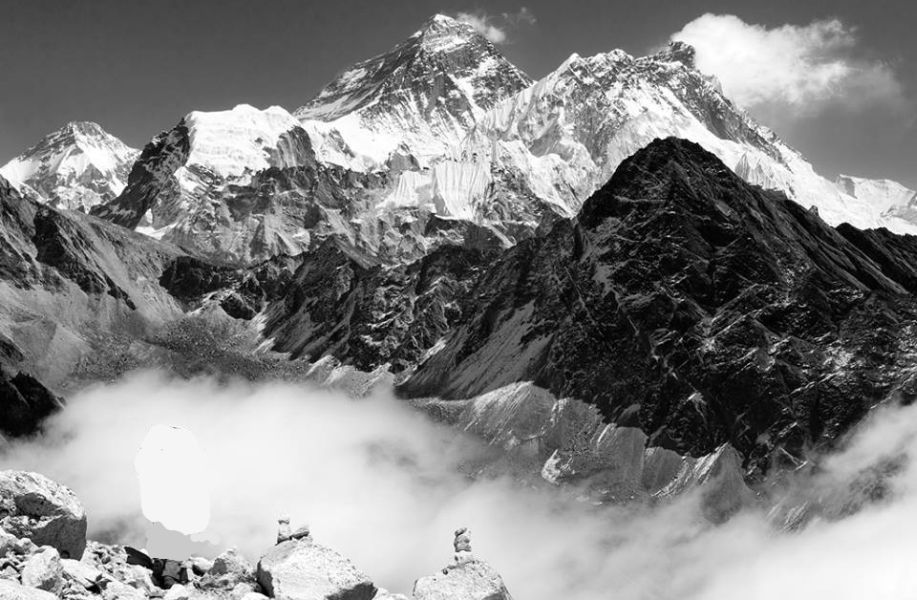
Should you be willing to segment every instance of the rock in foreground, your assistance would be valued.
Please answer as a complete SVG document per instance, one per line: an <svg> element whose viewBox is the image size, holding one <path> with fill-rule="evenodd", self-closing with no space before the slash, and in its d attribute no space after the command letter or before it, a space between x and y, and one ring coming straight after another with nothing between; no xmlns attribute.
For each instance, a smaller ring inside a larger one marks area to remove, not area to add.
<svg viewBox="0 0 917 600"><path fill-rule="evenodd" d="M71 490L39 474L20 471L1 471L0 476L0 507L4 515L0 521L2 529L19 537L31 539L35 544L54 547L64 558L80 559L86 546L87 520L82 504Z"/></svg>
<svg viewBox="0 0 917 600"><path fill-rule="evenodd" d="M501 576L490 566L486 562L476 559L472 559L446 568L440 573L418 579L414 586L413 595L416 600L512 600L512 597L505 586Z"/></svg>
<svg viewBox="0 0 917 600"><path fill-rule="evenodd" d="M282 600L372 600L377 590L374 584L347 559L336 552L314 542L309 538L281 542L263 556L258 565L257 579L267 595Z"/></svg>

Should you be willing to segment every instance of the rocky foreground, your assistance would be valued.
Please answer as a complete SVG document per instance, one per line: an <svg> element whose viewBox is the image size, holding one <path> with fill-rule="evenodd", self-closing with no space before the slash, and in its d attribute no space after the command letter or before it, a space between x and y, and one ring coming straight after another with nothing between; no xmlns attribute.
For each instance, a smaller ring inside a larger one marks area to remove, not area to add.
<svg viewBox="0 0 917 600"><path fill-rule="evenodd" d="M83 507L73 491L37 473L3 470L0 474L0 600L105 599L137 599L193 600L202 599L251 600L274 598L289 600L405 600L409 597L380 589L344 556L314 541L307 527L292 531L282 519L277 544L265 552L255 566L231 548L212 560L194 556L182 561L152 557L141 550L87 540L87 518ZM455 533L455 560L439 573L416 580L412 594L415 600L507 600L512 599L499 574L485 562L471 555L470 533L462 528Z"/></svg>

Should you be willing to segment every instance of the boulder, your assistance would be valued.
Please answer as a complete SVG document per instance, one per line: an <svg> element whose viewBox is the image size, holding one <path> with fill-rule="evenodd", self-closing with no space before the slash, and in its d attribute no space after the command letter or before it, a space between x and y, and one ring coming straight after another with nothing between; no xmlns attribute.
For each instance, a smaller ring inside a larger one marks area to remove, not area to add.
<svg viewBox="0 0 917 600"><path fill-rule="evenodd" d="M63 585L63 570L59 553L55 548L45 547L45 549L29 557L24 564L21 574L21 580L23 585L47 591L57 595L61 593Z"/></svg>
<svg viewBox="0 0 917 600"><path fill-rule="evenodd" d="M251 564L241 555L234 549L229 549L215 558L209 572L211 576L218 577L229 576L240 581L252 578L254 570Z"/></svg>
<svg viewBox="0 0 917 600"><path fill-rule="evenodd" d="M78 586L91 592L100 592L101 588L99 583L104 577L101 571L89 564L79 561L71 559L62 559L61 563L65 580L76 583Z"/></svg>
<svg viewBox="0 0 917 600"><path fill-rule="evenodd" d="M6 556L10 551L15 552L19 546L17 537L1 529L0 530L0 556Z"/></svg>
<svg viewBox="0 0 917 600"><path fill-rule="evenodd" d="M334 551L314 542L309 537L298 540L290 540L277 545L260 559L257 569L257 580L268 596L282 600L371 600L377 592L375 585L346 558Z"/></svg>
<svg viewBox="0 0 917 600"><path fill-rule="evenodd" d="M505 586L501 576L484 561L472 559L447 567L440 573L418 579L415 583L413 591L413 600L511 600L512 598Z"/></svg>
<svg viewBox="0 0 917 600"><path fill-rule="evenodd" d="M191 569L193 575L200 577L206 574L211 570L213 565L212 561L200 556L189 557L187 562Z"/></svg>
<svg viewBox="0 0 917 600"><path fill-rule="evenodd" d="M5 600L59 600L56 595L46 591L34 588L24 586L16 582L5 579L0 579L0 599Z"/></svg>
<svg viewBox="0 0 917 600"><path fill-rule="evenodd" d="M77 559L81 557L86 546L87 521L83 507L77 497L70 489L36 473L9 470L0 472L0 528L21 538L30 538L35 544L53 546L63 557Z"/></svg>

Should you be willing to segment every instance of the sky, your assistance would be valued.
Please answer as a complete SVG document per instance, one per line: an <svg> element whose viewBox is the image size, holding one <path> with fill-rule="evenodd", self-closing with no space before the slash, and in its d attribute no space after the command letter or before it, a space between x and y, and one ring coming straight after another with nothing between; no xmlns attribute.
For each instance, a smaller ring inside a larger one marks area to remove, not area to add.
<svg viewBox="0 0 917 600"><path fill-rule="evenodd" d="M0 164L11 158L70 120L92 120L136 148L192 110L223 110L244 102L263 108L275 104L293 110L307 101L338 73L355 62L383 52L405 38L433 13L458 15L477 24L510 60L536 79L550 72L573 52L588 55L620 48L636 55L648 54L674 37L697 45L699 67L718 76L730 96L808 157L829 178L839 173L892 178L917 189L917 36L913 36L917 5L910 0L778 0L748 2L732 0L630 1L617 0L456 2L435 0L390 3L373 0L203 0L140 2L132 0L0 0Z"/></svg>

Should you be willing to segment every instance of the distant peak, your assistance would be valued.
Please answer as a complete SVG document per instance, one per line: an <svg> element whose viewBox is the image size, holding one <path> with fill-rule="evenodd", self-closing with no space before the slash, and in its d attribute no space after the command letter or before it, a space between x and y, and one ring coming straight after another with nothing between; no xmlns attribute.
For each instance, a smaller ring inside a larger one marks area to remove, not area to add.
<svg viewBox="0 0 917 600"><path fill-rule="evenodd" d="M94 122L88 121L72 121L63 126L58 132L65 134L77 135L78 134L96 136L106 136L108 135L101 126Z"/></svg>

